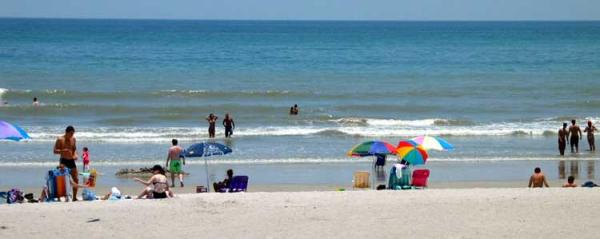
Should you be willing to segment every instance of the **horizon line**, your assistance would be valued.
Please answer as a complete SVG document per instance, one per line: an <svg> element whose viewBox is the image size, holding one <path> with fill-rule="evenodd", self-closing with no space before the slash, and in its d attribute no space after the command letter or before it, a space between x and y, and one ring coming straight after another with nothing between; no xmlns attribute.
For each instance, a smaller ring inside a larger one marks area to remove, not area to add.
<svg viewBox="0 0 600 239"><path fill-rule="evenodd" d="M423 19L347 19L229 19L225 18L221 19L215 18L211 19L191 18L127 18L111 17L107 18L85 17L24 17L4 16L0 16L0 19L28 19L33 20L37 19L42 20L128 20L137 21L135 20L144 21L278 21L285 22L283 21L328 22L598 22L600 19L536 19L486 19L488 20L478 19L465 20L457 19L431 19L427 20Z"/></svg>

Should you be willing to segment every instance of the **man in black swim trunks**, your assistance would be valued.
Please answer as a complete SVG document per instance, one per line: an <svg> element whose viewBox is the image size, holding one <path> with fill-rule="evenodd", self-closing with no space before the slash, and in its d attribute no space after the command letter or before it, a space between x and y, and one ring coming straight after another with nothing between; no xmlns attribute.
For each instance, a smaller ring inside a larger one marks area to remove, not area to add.
<svg viewBox="0 0 600 239"><path fill-rule="evenodd" d="M75 130L73 126L68 126L65 131L65 134L56 140L53 152L56 154L60 155L60 164L62 164L66 167L70 169L70 173L73 180L75 184L79 184L78 177L78 173L77 168L75 162L78 157L76 150L76 139L72 136L74 136ZM77 201L77 187L73 187L73 201Z"/></svg>
<svg viewBox="0 0 600 239"><path fill-rule="evenodd" d="M235 124L233 118L230 117L229 113L227 113L222 123L225 128L225 136L226 138L230 138L233 133L233 129L235 128Z"/></svg>
<svg viewBox="0 0 600 239"><path fill-rule="evenodd" d="M571 151L573 153L578 153L578 144L580 139L582 139L582 132L579 126L577 124L576 126L576 121L574 118L571 122L572 124L569 128L570 141Z"/></svg>

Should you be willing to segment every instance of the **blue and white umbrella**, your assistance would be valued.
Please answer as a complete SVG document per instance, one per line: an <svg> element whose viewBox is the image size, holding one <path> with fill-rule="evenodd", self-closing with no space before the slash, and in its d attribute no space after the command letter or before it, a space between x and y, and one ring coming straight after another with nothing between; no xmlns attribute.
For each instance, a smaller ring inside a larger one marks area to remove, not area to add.
<svg viewBox="0 0 600 239"><path fill-rule="evenodd" d="M212 156L224 155L227 154L232 153L232 149L225 145L219 143L207 142L199 143L191 145L187 149L182 152L181 156L186 157L204 157L205 165L206 180L207 184L207 190L210 191L210 182L209 178L208 171L207 157Z"/></svg>

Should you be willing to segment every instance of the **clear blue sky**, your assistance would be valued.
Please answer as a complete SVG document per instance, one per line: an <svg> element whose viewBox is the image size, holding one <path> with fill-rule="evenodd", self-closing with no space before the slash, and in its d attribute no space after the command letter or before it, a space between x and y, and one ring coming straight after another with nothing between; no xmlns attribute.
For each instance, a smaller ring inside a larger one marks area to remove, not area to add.
<svg viewBox="0 0 600 239"><path fill-rule="evenodd" d="M139 18L162 19L249 19L314 20L600 20L600 0L0 0L0 17L39 17L62 18Z"/></svg>

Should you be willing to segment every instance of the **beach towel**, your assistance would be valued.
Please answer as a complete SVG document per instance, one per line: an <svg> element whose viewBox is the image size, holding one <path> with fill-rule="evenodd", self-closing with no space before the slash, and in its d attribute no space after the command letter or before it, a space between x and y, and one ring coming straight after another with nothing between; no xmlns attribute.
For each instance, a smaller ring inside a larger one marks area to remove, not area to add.
<svg viewBox="0 0 600 239"><path fill-rule="evenodd" d="M591 181L589 181L585 182L583 185L582 183L582 187L591 187L589 188L593 187L597 187L598 185Z"/></svg>

